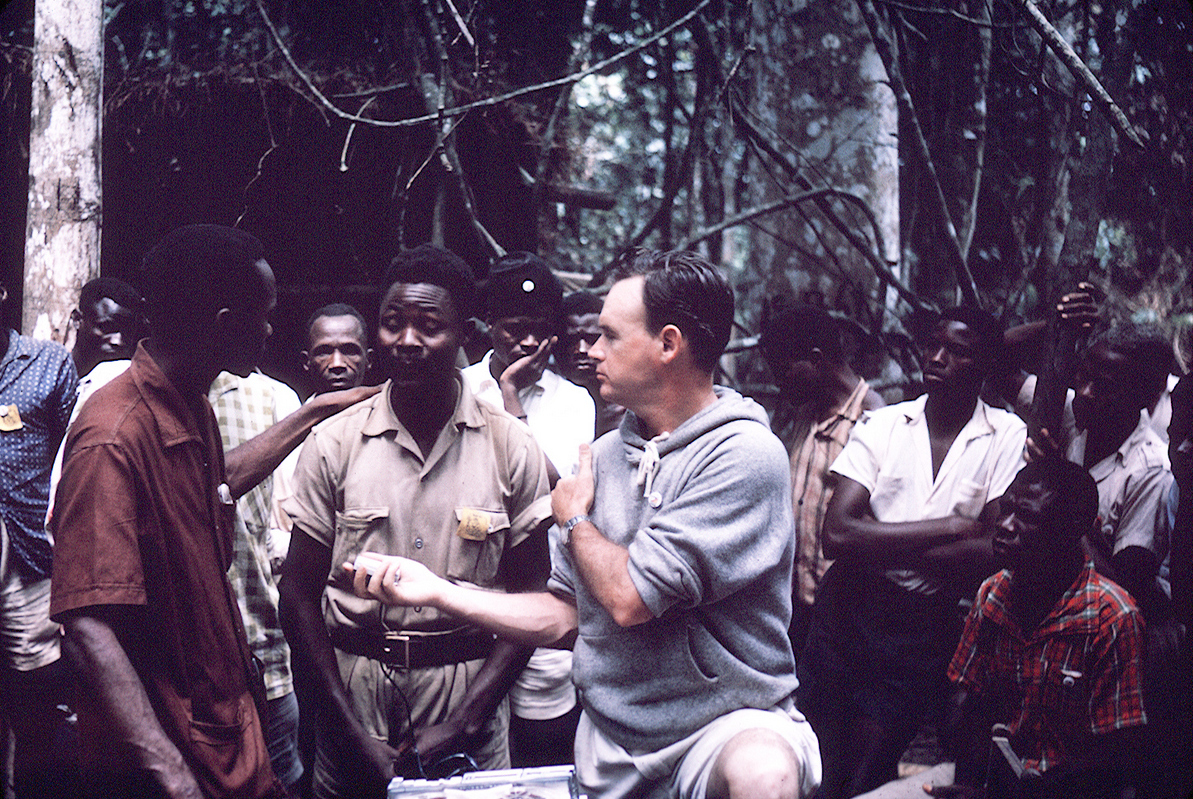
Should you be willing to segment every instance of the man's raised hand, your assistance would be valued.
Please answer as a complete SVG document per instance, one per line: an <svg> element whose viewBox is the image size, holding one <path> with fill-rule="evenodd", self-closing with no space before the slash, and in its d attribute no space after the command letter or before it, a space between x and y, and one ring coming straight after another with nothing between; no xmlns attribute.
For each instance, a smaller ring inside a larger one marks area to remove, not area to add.
<svg viewBox="0 0 1193 799"><path fill-rule="evenodd" d="M591 509L594 497L594 480L592 468L592 453L589 444L581 444L579 448L579 462L576 474L561 478L551 493L553 515L557 523L562 526L569 520L578 515L585 514Z"/></svg>

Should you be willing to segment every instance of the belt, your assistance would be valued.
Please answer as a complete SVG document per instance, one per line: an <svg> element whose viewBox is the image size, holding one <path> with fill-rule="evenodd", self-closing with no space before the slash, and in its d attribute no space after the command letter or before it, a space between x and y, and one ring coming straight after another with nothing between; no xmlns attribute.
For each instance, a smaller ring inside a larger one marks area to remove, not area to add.
<svg viewBox="0 0 1193 799"><path fill-rule="evenodd" d="M462 627L445 631L414 631L366 630L357 628L337 627L329 631L332 643L336 648L348 653L365 657L404 669L440 666L487 658L492 651L495 641L494 635L472 627Z"/></svg>

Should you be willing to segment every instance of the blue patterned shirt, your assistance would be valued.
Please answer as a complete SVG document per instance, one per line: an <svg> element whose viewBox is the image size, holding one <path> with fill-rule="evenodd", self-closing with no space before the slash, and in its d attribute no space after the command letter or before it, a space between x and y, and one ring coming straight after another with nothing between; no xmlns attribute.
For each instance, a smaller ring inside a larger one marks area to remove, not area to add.
<svg viewBox="0 0 1193 799"><path fill-rule="evenodd" d="M77 379L76 369L68 351L57 343L32 339L9 329L7 351L0 362L0 508L16 565L25 582L49 578L52 559L51 544L43 528L49 496L49 477L55 454L65 432L75 398Z"/></svg>

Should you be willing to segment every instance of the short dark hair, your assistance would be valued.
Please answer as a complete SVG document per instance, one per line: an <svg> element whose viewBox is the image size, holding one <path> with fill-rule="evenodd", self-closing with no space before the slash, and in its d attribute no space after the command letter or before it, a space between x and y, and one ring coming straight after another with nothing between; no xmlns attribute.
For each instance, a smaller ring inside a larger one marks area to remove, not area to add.
<svg viewBox="0 0 1193 799"><path fill-rule="evenodd" d="M315 310L308 318L305 326L305 330L309 341L310 332L315 322L319 319L325 317L351 316L357 320L359 324L367 346L369 331L368 325L360 311L350 304L339 302L335 302L323 306Z"/></svg>
<svg viewBox="0 0 1193 799"><path fill-rule="evenodd" d="M1115 352L1125 356L1131 375L1131 384L1139 390L1140 407L1151 407L1159 398L1166 386L1168 376L1174 365L1174 355L1171 341L1160 327L1154 324L1123 321L1092 336L1085 350L1100 344Z"/></svg>
<svg viewBox="0 0 1193 799"><path fill-rule="evenodd" d="M563 296L562 287L548 262L539 256L528 252L512 252L495 261L484 284L485 309L487 320L491 322L503 318L515 316L540 316L549 319L553 325L558 322Z"/></svg>
<svg viewBox="0 0 1193 799"><path fill-rule="evenodd" d="M965 324L977 337L976 354L980 362L986 369L990 369L1000 358L1003 347L1003 327L998 318L986 310L973 306L966 305L948 308L941 312L937 324L948 321L955 321Z"/></svg>
<svg viewBox="0 0 1193 799"><path fill-rule="evenodd" d="M760 333L759 345L764 358L773 369L800 359L815 349L820 349L828 361L839 364L843 359L843 350L840 329L835 319L823 308L779 299L769 301L764 304Z"/></svg>
<svg viewBox="0 0 1193 799"><path fill-rule="evenodd" d="M454 253L430 244L422 244L412 249L403 251L395 256L387 270L380 287L382 300L395 283L427 283L439 286L447 291L462 323L476 314L476 280L470 267Z"/></svg>
<svg viewBox="0 0 1193 799"><path fill-rule="evenodd" d="M1055 455L1034 460L1027 463L1014 478L1014 483L1040 483L1056 493L1056 498L1050 507L1052 526L1071 536L1074 542L1091 530L1098 512L1098 491L1096 483L1087 470L1080 465L1059 456Z"/></svg>
<svg viewBox="0 0 1193 799"><path fill-rule="evenodd" d="M142 314L144 302L140 293L129 283L114 277L99 277L85 283L80 292L78 307L82 311L106 298L136 314Z"/></svg>
<svg viewBox="0 0 1193 799"><path fill-rule="evenodd" d="M255 265L264 258L264 246L256 237L242 230L219 225L197 224L179 228L168 234L145 255L141 267L141 283L145 291L146 309L154 337L172 340L188 338L195 330L206 330L210 324L209 317L221 308L249 308L264 302L263 289Z"/></svg>
<svg viewBox="0 0 1193 799"><path fill-rule="evenodd" d="M599 314L604 306L602 298L591 292L584 290L579 290L566 295L562 300L561 311L563 316L575 315L580 316L591 314Z"/></svg>
<svg viewBox="0 0 1193 799"><path fill-rule="evenodd" d="M693 252L676 250L666 252L637 249L623 257L615 272L615 279L619 281L637 276L644 276L643 293L648 328L655 334L668 324L676 325L688 340L694 365L712 374L729 340L734 316L734 300L733 289L721 272L703 258Z"/></svg>

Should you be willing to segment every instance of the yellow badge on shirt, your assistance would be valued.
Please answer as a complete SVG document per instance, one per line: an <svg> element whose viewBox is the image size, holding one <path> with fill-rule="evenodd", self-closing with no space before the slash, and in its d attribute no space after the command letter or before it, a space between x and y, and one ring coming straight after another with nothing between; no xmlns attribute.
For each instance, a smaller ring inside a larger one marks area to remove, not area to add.
<svg viewBox="0 0 1193 799"><path fill-rule="evenodd" d="M7 404L5 405L0 405L0 431L7 432L23 429L23 424L16 404Z"/></svg>
<svg viewBox="0 0 1193 799"><path fill-rule="evenodd" d="M485 511L468 508L457 508L456 513L459 523L457 531L458 536L467 540L476 541L484 541L487 536L491 526L491 514Z"/></svg>

